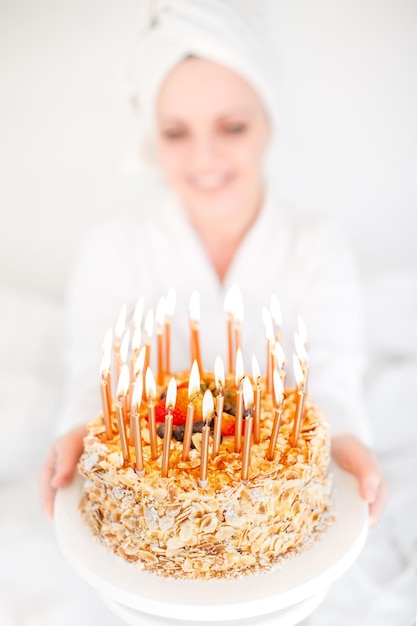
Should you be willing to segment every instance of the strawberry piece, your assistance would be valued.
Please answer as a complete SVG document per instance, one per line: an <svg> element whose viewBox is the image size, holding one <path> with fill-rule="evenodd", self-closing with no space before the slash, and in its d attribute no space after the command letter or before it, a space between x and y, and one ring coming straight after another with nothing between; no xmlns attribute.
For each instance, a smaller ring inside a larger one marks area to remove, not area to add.
<svg viewBox="0 0 417 626"><path fill-rule="evenodd" d="M222 426L221 431L223 436L233 436L235 433L235 416L227 413L223 413L222 422ZM245 430L246 420L243 418L242 427L242 433L244 436Z"/></svg>
<svg viewBox="0 0 417 626"><path fill-rule="evenodd" d="M176 404L172 412L174 425L180 425L185 423L189 401L188 396L188 386L186 387L179 387L177 390ZM166 399L162 398L155 406L155 416L157 422L164 422L167 411L166 408ZM194 421L202 420L202 398L198 396L193 400L194 408Z"/></svg>
<svg viewBox="0 0 417 626"><path fill-rule="evenodd" d="M223 413L222 420L222 426L221 431L223 436L230 436L234 435L235 431L235 418L234 416L227 413Z"/></svg>

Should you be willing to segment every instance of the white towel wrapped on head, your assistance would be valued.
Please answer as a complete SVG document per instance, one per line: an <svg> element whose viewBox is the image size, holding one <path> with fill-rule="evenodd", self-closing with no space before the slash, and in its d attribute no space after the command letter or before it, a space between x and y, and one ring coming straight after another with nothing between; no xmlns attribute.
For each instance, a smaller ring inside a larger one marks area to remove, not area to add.
<svg viewBox="0 0 417 626"><path fill-rule="evenodd" d="M164 80L172 68L188 56L200 57L226 66L247 80L257 92L263 103L273 131L277 126L277 90L275 78L276 72L272 42L268 35L267 20L261 18L269 3L262 1L256 3L227 0L163 0L153 4L147 24L141 32L131 58L128 80L129 96L140 112L144 141L149 143L154 135L155 123L154 119L156 98Z"/></svg>

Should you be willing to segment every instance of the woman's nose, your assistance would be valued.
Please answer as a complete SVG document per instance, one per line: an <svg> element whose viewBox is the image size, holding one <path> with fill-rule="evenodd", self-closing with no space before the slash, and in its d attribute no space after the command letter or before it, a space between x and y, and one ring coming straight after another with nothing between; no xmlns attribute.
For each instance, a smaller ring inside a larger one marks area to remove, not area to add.
<svg viewBox="0 0 417 626"><path fill-rule="evenodd" d="M210 168L218 162L220 155L219 144L215 137L204 135L205 136L195 137L192 142L191 147L190 161L194 167L202 170Z"/></svg>

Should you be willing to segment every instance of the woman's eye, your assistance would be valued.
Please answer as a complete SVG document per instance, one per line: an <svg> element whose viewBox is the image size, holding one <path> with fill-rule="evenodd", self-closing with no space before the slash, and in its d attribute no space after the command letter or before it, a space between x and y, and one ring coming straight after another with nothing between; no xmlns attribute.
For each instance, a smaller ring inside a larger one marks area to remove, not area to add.
<svg viewBox="0 0 417 626"><path fill-rule="evenodd" d="M169 140L173 140L180 139L186 136L186 132L182 130L172 129L167 129L162 132L162 137L165 139Z"/></svg>
<svg viewBox="0 0 417 626"><path fill-rule="evenodd" d="M226 126L225 129L226 133L231 134L240 134L246 131L247 127L248 126L244 123L234 123L236 124L231 124Z"/></svg>

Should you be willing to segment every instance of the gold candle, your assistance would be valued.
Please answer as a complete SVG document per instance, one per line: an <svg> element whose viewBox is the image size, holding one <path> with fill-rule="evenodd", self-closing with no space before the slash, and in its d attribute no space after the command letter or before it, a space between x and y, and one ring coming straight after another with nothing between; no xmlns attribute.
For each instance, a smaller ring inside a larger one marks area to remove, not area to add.
<svg viewBox="0 0 417 626"><path fill-rule="evenodd" d="M239 348L236 355L235 377L236 393L235 427L234 451L240 454L241 450L242 437L243 407L242 382L244 375L244 370L242 353Z"/></svg>
<svg viewBox="0 0 417 626"><path fill-rule="evenodd" d="M126 433L126 395L129 384L129 370L127 365L124 365L121 370L116 393L116 410L119 432L123 458L125 463L130 461L130 453Z"/></svg>
<svg viewBox="0 0 417 626"><path fill-rule="evenodd" d="M161 385L163 384L164 376L164 338L165 316L165 311L166 307L165 302L165 298L161 297L158 302L155 316L155 320L157 327L157 376L158 384Z"/></svg>
<svg viewBox="0 0 417 626"><path fill-rule="evenodd" d="M131 353L129 361L130 365L130 395L131 397L133 383L136 378L135 371L135 367L141 348L141 343L142 335L140 327L136 327L134 331L132 336L131 347L132 352Z"/></svg>
<svg viewBox="0 0 417 626"><path fill-rule="evenodd" d="M166 305L165 328L165 371L168 376L171 372L171 319L174 313L176 301L176 293L174 288L170 288L167 293L166 298Z"/></svg>
<svg viewBox="0 0 417 626"><path fill-rule="evenodd" d="M307 391L308 369L308 354L305 346L299 334L295 332L294 338L295 350L301 366L304 379L304 393L308 392Z"/></svg>
<svg viewBox="0 0 417 626"><path fill-rule="evenodd" d="M200 296L198 291L194 291L191 296L189 304L190 323L191 341L191 363L196 359L200 371L202 371L201 353L200 346L199 330L200 308Z"/></svg>
<svg viewBox="0 0 417 626"><path fill-rule="evenodd" d="M293 354L293 360L295 376L297 383L297 401L292 434L291 439L291 444L294 448L298 445L298 441L301 425L303 414L305 393L304 388L304 378L301 365L297 356Z"/></svg>
<svg viewBox="0 0 417 626"><path fill-rule="evenodd" d="M224 369L223 361L220 357L216 357L214 369L215 375L215 381L217 393L216 400L216 407L214 421L213 446L212 455L214 459L218 454L220 448L222 421L224 401L223 390L225 382Z"/></svg>
<svg viewBox="0 0 417 626"><path fill-rule="evenodd" d="M125 398L117 398L116 403L116 413L122 451L124 462L130 462L130 453L128 444L127 439L125 423Z"/></svg>
<svg viewBox="0 0 417 626"><path fill-rule="evenodd" d="M235 286L227 291L224 302L224 309L226 313L227 337L228 361L228 373L232 374L234 370L233 363L233 295L236 288Z"/></svg>
<svg viewBox="0 0 417 626"><path fill-rule="evenodd" d="M109 441L113 436L113 432L111 420L111 394L109 394L109 386L111 385L110 376L110 351L103 354L100 370L101 375L100 388L104 422L106 431L106 437Z"/></svg>
<svg viewBox="0 0 417 626"><path fill-rule="evenodd" d="M171 445L173 420L172 411L174 409L176 401L177 389L175 378L171 378L167 388L166 401L166 408L167 412L165 418L165 424L163 444L161 477L168 477L169 469L169 464Z"/></svg>
<svg viewBox="0 0 417 626"><path fill-rule="evenodd" d="M131 330L127 329L123 336L120 346L119 355L119 365L122 369L126 364L127 366L129 347L130 335L130 331ZM126 409L127 413L130 413L130 381L126 393ZM130 435L131 442L130 440L131 445L133 445L132 433ZM130 380L130 374L129 377Z"/></svg>
<svg viewBox="0 0 417 626"><path fill-rule="evenodd" d="M256 444L260 442L260 428L261 406L261 374L258 362L254 354L252 357L252 371L254 387L254 410L253 437Z"/></svg>
<svg viewBox="0 0 417 626"><path fill-rule="evenodd" d="M132 396L131 419L131 428L133 431L133 437L136 457L135 470L138 476L143 476L145 473L144 469L143 456L142 442L140 422L140 409L142 401L143 385L142 377L140 375L136 381L133 390Z"/></svg>
<svg viewBox="0 0 417 626"><path fill-rule="evenodd" d="M102 405L103 413L103 418L105 426L107 440L111 440L113 436L113 432L111 420L111 416L108 404L108 400L107 391L108 385L106 380L100 380L100 389Z"/></svg>
<svg viewBox="0 0 417 626"><path fill-rule="evenodd" d="M233 374L233 334L232 336L233 328L233 320L232 315L229 314L227 317L227 332L228 354L228 370L229 374Z"/></svg>
<svg viewBox="0 0 417 626"><path fill-rule="evenodd" d="M191 445L194 417L194 410L193 399L200 391L200 375L196 359L193 363L190 373L188 388L188 395L189 403L187 409L186 421L185 424L183 441L182 460L186 462L189 458L189 453Z"/></svg>
<svg viewBox="0 0 417 626"><path fill-rule="evenodd" d="M165 349L165 357L164 368L166 375L170 375L171 371L171 367L170 363L171 357L171 352L170 348L171 344L171 323L170 318L167 317L165 320L164 327Z"/></svg>
<svg viewBox="0 0 417 626"><path fill-rule="evenodd" d="M235 428L235 436L234 451L238 453L241 452L242 433L243 425L242 427L243 419L243 400L241 387L240 385L236 392L236 405Z"/></svg>
<svg viewBox="0 0 417 626"><path fill-rule="evenodd" d="M213 397L211 391L207 389L203 397L203 408L202 406L203 417L205 424L202 429L201 449L200 458L200 472L199 485L203 488L207 486L207 474L208 460L209 446L210 428L209 423L213 415L214 407Z"/></svg>
<svg viewBox="0 0 417 626"><path fill-rule="evenodd" d="M134 363L133 374L133 380L136 380L137 376L141 376L143 385L145 384L145 370L144 372L145 360L146 350L145 346L142 346Z"/></svg>
<svg viewBox="0 0 417 626"><path fill-rule="evenodd" d="M273 391L272 386L273 388L273 346L275 343L275 336L273 331L273 327L271 314L269 310L265 307L263 307L262 312L263 321L265 326L266 340L266 392L271 395Z"/></svg>
<svg viewBox="0 0 417 626"><path fill-rule="evenodd" d="M145 348L144 371L146 377L147 368L151 366L151 344L153 332L154 325L153 310L149 310L146 316L145 321L144 329L145 333Z"/></svg>
<svg viewBox="0 0 417 626"><path fill-rule="evenodd" d="M111 363L112 345L113 347L112 338L112 330L113 329L109 328L106 333L102 346L102 356L107 355L107 363L105 381L106 379L106 386L107 404L109 408L109 413L111 417L112 411L112 398L111 375Z"/></svg>
<svg viewBox="0 0 417 626"><path fill-rule="evenodd" d="M173 418L171 410L168 411L165 417L165 424L163 444L162 460L161 477L168 477L169 469L169 461L171 445L172 432L173 422Z"/></svg>
<svg viewBox="0 0 417 626"><path fill-rule="evenodd" d="M280 376L285 393L285 389L286 373L284 368L286 363L285 356L283 349L279 341L275 343L274 351L276 364L278 368L278 372Z"/></svg>
<svg viewBox="0 0 417 626"><path fill-rule="evenodd" d="M154 401L156 394L156 381L149 366L146 371L145 380L146 393L148 405L148 423L151 453L151 457L154 461L158 457L157 434L156 426L155 407Z"/></svg>
<svg viewBox="0 0 417 626"><path fill-rule="evenodd" d="M248 479L250 460L252 434L254 421L253 417L249 415L245 420L244 442L242 458L241 477L242 482L246 483ZM242 387L244 408L246 412L253 408L254 400L253 388L248 377L244 377Z"/></svg>
<svg viewBox="0 0 417 626"><path fill-rule="evenodd" d="M189 399L189 403L187 407L186 421L185 424L183 440L182 459L183 461L187 461L189 459L189 455L191 444L194 416L194 406L190 397Z"/></svg>
<svg viewBox="0 0 417 626"><path fill-rule="evenodd" d="M243 317L243 304L242 297L240 291L236 286L234 294L235 301L234 302L234 311L233 316L234 320L235 340L235 350L241 349L241 337Z"/></svg>
<svg viewBox="0 0 417 626"><path fill-rule="evenodd" d="M275 329L275 339L278 343L280 341L280 337L282 322L282 317L280 304L277 296L273 294L271 297L271 304L270 309L271 313L271 317L273 321Z"/></svg>
<svg viewBox="0 0 417 626"><path fill-rule="evenodd" d="M248 416L245 421L245 429L244 442L242 462L241 477L242 482L246 483L248 480L250 460L251 441L252 437L253 425L254 421L252 416Z"/></svg>
<svg viewBox="0 0 417 626"><path fill-rule="evenodd" d="M268 461L273 461L280 427L283 409L284 391L281 378L276 370L274 370L273 380L274 388L274 419L267 456Z"/></svg>
<svg viewBox="0 0 417 626"><path fill-rule="evenodd" d="M235 348L236 350L240 348L241 348L241 325L235 323L234 327L235 341Z"/></svg>
<svg viewBox="0 0 417 626"><path fill-rule="evenodd" d="M115 371L117 379L120 375L121 367L120 356L121 338L125 328L126 323L127 309L126 303L122 306L117 319L114 332L114 355Z"/></svg>
<svg viewBox="0 0 417 626"><path fill-rule="evenodd" d="M142 332L141 327L143 315L144 303L144 298L140 297L138 300L133 313L133 322L134 328L131 345L132 353L130 357L131 374L130 397L132 393L132 386L138 375L137 361L142 349ZM142 381L144 386L144 362L142 362L142 366L140 369L142 376ZM144 346L142 351L145 351Z"/></svg>
<svg viewBox="0 0 417 626"><path fill-rule="evenodd" d="M164 378L163 365L163 352L164 338L162 329L158 329L157 332L157 376L158 384L162 386Z"/></svg>

